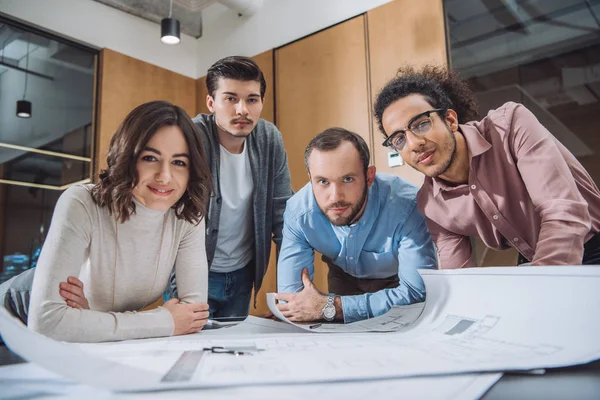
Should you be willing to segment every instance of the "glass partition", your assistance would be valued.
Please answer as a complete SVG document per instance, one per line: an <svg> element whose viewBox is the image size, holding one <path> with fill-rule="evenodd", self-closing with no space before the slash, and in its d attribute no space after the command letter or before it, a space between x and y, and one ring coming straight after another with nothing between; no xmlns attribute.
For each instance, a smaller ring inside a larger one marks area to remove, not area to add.
<svg viewBox="0 0 600 400"><path fill-rule="evenodd" d="M521 103L528 107L553 135L557 137L579 160L600 187L600 123L598 117L600 113L600 0L446 0L444 4L447 18L452 67L468 80L470 86L475 92L483 115L509 101ZM476 257L479 265L515 265L517 251L496 252L485 248L480 241L476 241Z"/></svg>
<svg viewBox="0 0 600 400"><path fill-rule="evenodd" d="M1 282L35 265L48 228L57 199L64 190L73 184L90 182L92 177L94 95L96 82L95 75L98 51L11 20L0 15L0 228Z"/></svg>

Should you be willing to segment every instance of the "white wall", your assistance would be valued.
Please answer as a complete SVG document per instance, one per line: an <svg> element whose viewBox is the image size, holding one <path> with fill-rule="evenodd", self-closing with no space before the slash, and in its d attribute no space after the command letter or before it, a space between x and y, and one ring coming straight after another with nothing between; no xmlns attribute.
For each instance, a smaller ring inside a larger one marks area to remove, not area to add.
<svg viewBox="0 0 600 400"><path fill-rule="evenodd" d="M252 17L239 17L228 8L218 3L212 5L203 11L203 36L198 40L197 53L198 57L197 66L197 77L204 76L211 65L220 58L231 55L253 56L273 48L278 47L367 11L392 0L265 0L263 5Z"/></svg>
<svg viewBox="0 0 600 400"><path fill-rule="evenodd" d="M100 48L108 48L154 65L194 78L196 77L197 47L197 42L195 38L182 34L180 44L173 46L164 45L160 40L160 25L142 19L91 0L0 0L0 11L25 21L60 34Z"/></svg>

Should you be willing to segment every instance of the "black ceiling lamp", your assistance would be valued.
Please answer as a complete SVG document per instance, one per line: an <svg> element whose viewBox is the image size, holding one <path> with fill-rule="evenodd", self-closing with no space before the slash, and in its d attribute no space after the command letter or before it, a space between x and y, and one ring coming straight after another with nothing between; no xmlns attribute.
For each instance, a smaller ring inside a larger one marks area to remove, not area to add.
<svg viewBox="0 0 600 400"><path fill-rule="evenodd" d="M166 44L171 45L177 45L180 41L180 23L177 19L171 18L172 12L173 0L170 0L170 6L169 17L162 19L161 24L161 41Z"/></svg>
<svg viewBox="0 0 600 400"><path fill-rule="evenodd" d="M27 89L28 77L29 73L28 72L29 47L29 35L28 33L27 47L26 60L25 83L24 91L22 100L18 100L16 106L16 113L17 117L24 118L30 118L32 114L32 103L26 100L25 99Z"/></svg>

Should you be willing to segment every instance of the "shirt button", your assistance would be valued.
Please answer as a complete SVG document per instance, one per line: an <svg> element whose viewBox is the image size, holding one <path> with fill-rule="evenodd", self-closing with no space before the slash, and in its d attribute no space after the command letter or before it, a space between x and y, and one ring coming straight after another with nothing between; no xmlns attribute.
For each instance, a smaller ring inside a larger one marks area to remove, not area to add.
<svg viewBox="0 0 600 400"><path fill-rule="evenodd" d="M353 259L352 255L351 257L349 257L350 260L354 260Z"/></svg>
<svg viewBox="0 0 600 400"><path fill-rule="evenodd" d="M493 215L493 219L496 220L500 219L499 218L499 216L497 215Z"/></svg>
<svg viewBox="0 0 600 400"><path fill-rule="evenodd" d="M519 238L514 238L513 240L514 242L518 242L519 240Z"/></svg>
<svg viewBox="0 0 600 400"><path fill-rule="evenodd" d="M476 185L471 185L471 189L475 190L476 189Z"/></svg>
<svg viewBox="0 0 600 400"><path fill-rule="evenodd" d="M353 234L349 234L349 238L352 238L353 236Z"/></svg>

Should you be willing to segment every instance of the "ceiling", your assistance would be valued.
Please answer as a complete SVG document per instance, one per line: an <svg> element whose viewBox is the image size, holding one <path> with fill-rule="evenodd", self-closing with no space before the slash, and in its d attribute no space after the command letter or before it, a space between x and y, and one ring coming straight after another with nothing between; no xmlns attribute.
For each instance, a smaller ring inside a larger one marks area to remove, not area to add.
<svg viewBox="0 0 600 400"><path fill-rule="evenodd" d="M93 0L98 2L155 23L160 24L162 19L169 17L171 10L171 17L179 20L181 32L198 39L202 36L202 11L213 4L218 3L228 7L239 15L250 15L255 11L262 6L263 0L173 0L171 9L171 0Z"/></svg>
<svg viewBox="0 0 600 400"><path fill-rule="evenodd" d="M170 5L170 0L94 0L98 2L139 17L155 23L160 24L161 19L169 17ZM215 2L217 0L173 0L172 17L180 21L181 32L193 37L198 38L202 36L202 9Z"/></svg>

